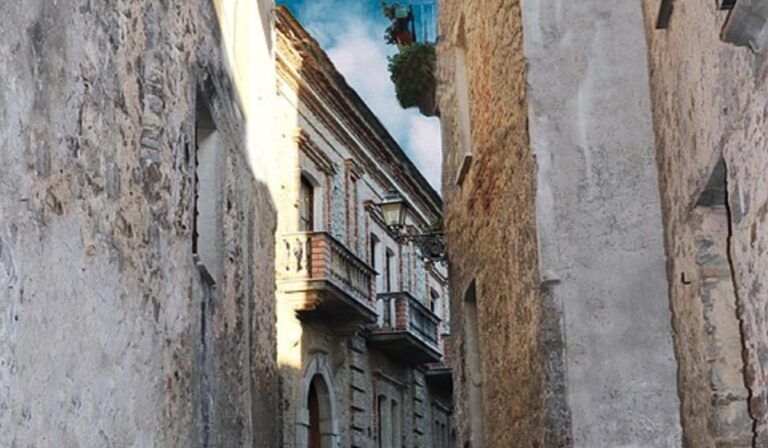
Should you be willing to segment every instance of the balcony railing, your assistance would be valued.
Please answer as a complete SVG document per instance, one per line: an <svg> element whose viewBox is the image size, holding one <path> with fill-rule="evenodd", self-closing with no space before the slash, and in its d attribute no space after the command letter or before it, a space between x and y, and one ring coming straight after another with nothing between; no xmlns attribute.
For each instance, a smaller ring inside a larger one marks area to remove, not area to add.
<svg viewBox="0 0 768 448"><path fill-rule="evenodd" d="M390 351L398 356L410 359L414 363L438 362L441 358L441 349L438 338L438 325L440 320L432 311L410 294L406 292L398 292L396 293L383 293L378 296L381 312L379 324L379 328L373 331L370 340L384 351Z"/></svg>
<svg viewBox="0 0 768 448"><path fill-rule="evenodd" d="M283 235L278 250L278 270L277 277L280 291L288 293L305 292L304 296L297 307L300 312L323 311L341 318L345 316L370 321L375 320L375 305L373 293L373 281L375 272L370 266L350 251L340 242L326 232L303 232Z"/></svg>

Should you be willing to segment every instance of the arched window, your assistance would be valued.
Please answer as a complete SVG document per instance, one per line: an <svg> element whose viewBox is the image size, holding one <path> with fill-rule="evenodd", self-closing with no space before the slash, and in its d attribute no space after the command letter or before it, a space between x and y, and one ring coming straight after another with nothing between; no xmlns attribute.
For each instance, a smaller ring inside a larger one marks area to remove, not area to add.
<svg viewBox="0 0 768 448"><path fill-rule="evenodd" d="M196 112L195 159L195 192L192 219L192 250L199 262L213 279L217 278L217 273L221 255L219 250L221 234L221 225L219 205L221 201L223 181L222 170L226 162L226 151L220 139L220 135L211 114L211 109L204 92L199 90L197 94Z"/></svg>
<svg viewBox="0 0 768 448"><path fill-rule="evenodd" d="M430 308L433 313L439 317L442 317L442 306L439 293L433 288L430 288Z"/></svg>

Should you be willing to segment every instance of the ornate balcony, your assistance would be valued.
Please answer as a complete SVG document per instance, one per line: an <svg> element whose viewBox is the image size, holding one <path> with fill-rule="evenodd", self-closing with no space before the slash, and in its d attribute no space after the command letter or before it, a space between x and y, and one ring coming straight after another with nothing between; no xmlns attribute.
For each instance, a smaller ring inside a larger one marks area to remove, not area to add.
<svg viewBox="0 0 768 448"><path fill-rule="evenodd" d="M306 320L321 320L326 323L340 326L350 324L375 322L377 316L373 295L373 281L375 273L372 268L350 251L341 243L326 232L302 232L282 236L278 252L278 270L277 274L278 290L290 300L295 300L295 307L299 316Z"/></svg>
<svg viewBox="0 0 768 448"><path fill-rule="evenodd" d="M440 361L442 356L438 339L438 326L440 319L430 310L409 293L405 292L385 293L377 295L383 310L379 326L374 330L369 338L369 343L382 351L403 360L414 364L435 363Z"/></svg>

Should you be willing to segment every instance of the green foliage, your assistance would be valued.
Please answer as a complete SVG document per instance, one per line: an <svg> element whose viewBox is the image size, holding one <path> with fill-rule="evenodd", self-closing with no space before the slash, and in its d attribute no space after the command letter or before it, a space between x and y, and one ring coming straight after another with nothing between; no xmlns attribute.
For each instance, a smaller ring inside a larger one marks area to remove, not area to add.
<svg viewBox="0 0 768 448"><path fill-rule="evenodd" d="M427 43L416 43L401 47L398 54L389 58L389 69L392 81L395 85L397 99L403 108L418 106L422 113L426 115L433 115L434 109L436 82L435 72L436 68L436 58L435 45Z"/></svg>

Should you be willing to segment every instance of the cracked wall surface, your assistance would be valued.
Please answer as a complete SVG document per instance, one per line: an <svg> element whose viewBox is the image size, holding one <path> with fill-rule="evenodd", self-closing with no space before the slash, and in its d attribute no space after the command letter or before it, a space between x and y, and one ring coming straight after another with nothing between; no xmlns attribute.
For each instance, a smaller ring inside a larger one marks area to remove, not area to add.
<svg viewBox="0 0 768 448"><path fill-rule="evenodd" d="M768 445L768 390L766 383L768 368L768 325L766 312L765 277L768 266L765 241L768 189L765 121L767 97L765 91L768 69L764 55L720 41L729 12L717 10L715 2L675 2L668 29L656 30L653 25L661 3L657 0L643 1L648 46L655 128L672 309L674 317L676 354L680 363L679 378L685 447L717 447L717 427L712 419L707 372L706 336L700 328L702 305L694 294L707 280L697 273L697 240L690 227L698 215L692 212L715 167L722 158L727 168L727 226L726 241L741 333L715 342L720 346L740 346L743 359L743 381L749 393L749 411L752 421L745 421L744 414L734 422L734 426L755 426L753 446L760 447Z"/></svg>
<svg viewBox="0 0 768 448"><path fill-rule="evenodd" d="M227 9L236 2L122 1L107 3L75 1L4 2L0 7L5 23L0 30L0 78L4 79L0 99L0 446L247 446L273 445L276 377L274 323L274 213L268 191L258 177L255 127L249 119L260 116L250 96L230 70L248 71L236 56L244 48L230 45ZM201 309L205 294L200 272L192 256L192 205L194 201L195 103L198 90L205 97L222 138L226 184L219 186L220 251L223 262L207 311ZM247 17L260 23L250 57L270 67L269 2L253 3Z"/></svg>

